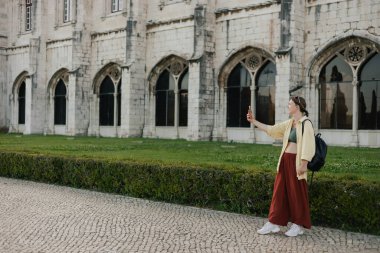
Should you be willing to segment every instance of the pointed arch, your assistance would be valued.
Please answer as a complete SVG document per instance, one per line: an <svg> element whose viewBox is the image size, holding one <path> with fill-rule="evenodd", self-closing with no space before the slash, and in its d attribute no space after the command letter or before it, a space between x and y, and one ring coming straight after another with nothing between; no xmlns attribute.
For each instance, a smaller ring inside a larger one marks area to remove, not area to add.
<svg viewBox="0 0 380 253"><path fill-rule="evenodd" d="M182 73L188 66L188 61L184 58L181 57L177 55L172 54L164 57L155 64L148 76L149 87L150 91L154 91L156 87L155 88L158 79L160 75L165 69L169 69L169 71L175 75L178 75L178 72Z"/></svg>
<svg viewBox="0 0 380 253"><path fill-rule="evenodd" d="M97 98L94 102L95 102L96 112L99 126L112 126L116 127L121 125L121 116L123 108L122 109L121 103L122 97L121 93L122 87L122 73L120 65L114 62L110 62L100 69L94 78L93 83L92 89Z"/></svg>
<svg viewBox="0 0 380 253"><path fill-rule="evenodd" d="M183 126L187 126L188 110L188 94L189 66L188 61L181 57L172 54L161 59L155 66L149 74L148 78L150 94L154 96L154 106L155 116L151 118L155 121L155 126L163 126L165 127L170 126L174 127Z"/></svg>
<svg viewBox="0 0 380 253"><path fill-rule="evenodd" d="M226 116L226 127L249 127L250 125L246 118L246 114L249 104L255 108L259 105L264 107L266 112L274 117L262 117L262 121L267 124L274 124L275 105L269 102L275 100L275 82L261 81L261 76L264 76L263 72L267 69L274 73L267 73L266 77L275 80L276 72L274 56L262 49L249 46L238 51L227 59L223 64L218 75L218 83L223 94L223 99L225 99L226 111L224 112ZM266 111L270 107L270 112ZM262 87L258 86L262 83Z"/></svg>
<svg viewBox="0 0 380 253"><path fill-rule="evenodd" d="M275 56L266 51L256 47L248 46L239 50L224 61L220 68L218 75L218 83L221 88L227 87L227 83L228 77L233 69L240 63L252 74L250 78L253 78L255 74L262 64L268 60L275 62Z"/></svg>
<svg viewBox="0 0 380 253"><path fill-rule="evenodd" d="M27 71L24 71L22 72L16 77L14 83L13 81L12 94L15 95L19 92L18 91L19 87L24 80L25 82L25 80L29 75Z"/></svg>
<svg viewBox="0 0 380 253"><path fill-rule="evenodd" d="M53 74L48 83L47 90L48 95L52 94L55 89L55 86L58 84L59 80L62 80L67 87L68 83L69 75L69 70L66 68L62 68L58 70Z"/></svg>
<svg viewBox="0 0 380 253"><path fill-rule="evenodd" d="M374 51L379 52L380 50L380 44L366 37L358 35L351 35L345 36L339 36L329 41L319 48L316 51L310 58L305 68L306 76L313 78L317 78L323 66L333 58L337 53L341 53L342 57L346 57L349 52L342 52L354 45L359 45L363 46L366 50L365 56L361 62L358 63L362 64L366 57Z"/></svg>
<svg viewBox="0 0 380 253"><path fill-rule="evenodd" d="M360 78L361 71L372 56L380 52L380 44L372 40L365 36L354 34L337 37L327 43L313 55L306 68L306 73L309 78L311 87L315 87L318 93L319 123L321 129L331 129L336 130L345 129L349 129L353 130L354 142L358 142L358 135L357 130L366 127L361 123L365 114L363 104L365 99L363 97Z"/></svg>
<svg viewBox="0 0 380 253"><path fill-rule="evenodd" d="M108 76L116 86L119 82L121 79L122 72L121 70L121 66L118 64L114 62L110 62L100 69L94 77L92 87L93 93L99 95L99 92L100 86L104 79Z"/></svg>

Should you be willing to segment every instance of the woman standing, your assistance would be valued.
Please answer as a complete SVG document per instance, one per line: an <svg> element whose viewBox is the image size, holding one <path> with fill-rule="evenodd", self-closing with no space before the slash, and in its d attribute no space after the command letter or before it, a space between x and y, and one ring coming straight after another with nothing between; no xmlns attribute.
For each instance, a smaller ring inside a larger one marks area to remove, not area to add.
<svg viewBox="0 0 380 253"><path fill-rule="evenodd" d="M266 234L280 232L280 226L286 226L288 221L292 222L292 227L284 234L288 236L296 236L304 233L303 228L311 229L310 211L308 199L307 178L307 165L314 155L315 151L315 146L314 131L311 123L308 119L304 124L304 131L302 135L302 122L307 119L308 115L304 98L297 96L289 98L288 109L292 119L270 126L262 123L256 120L251 110L248 111L247 120L254 125L265 132L270 136L276 139L282 138L283 144L277 167L277 172L269 214L269 220L261 229L257 231L260 234Z"/></svg>

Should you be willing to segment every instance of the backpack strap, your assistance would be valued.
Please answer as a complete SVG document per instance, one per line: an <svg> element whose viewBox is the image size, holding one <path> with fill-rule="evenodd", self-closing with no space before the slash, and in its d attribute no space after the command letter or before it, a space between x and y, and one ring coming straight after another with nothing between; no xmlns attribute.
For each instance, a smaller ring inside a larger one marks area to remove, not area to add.
<svg viewBox="0 0 380 253"><path fill-rule="evenodd" d="M313 125L312 121L309 119L305 119L302 123L302 136L304 132L304 125L305 121L310 121L312 125Z"/></svg>
<svg viewBox="0 0 380 253"><path fill-rule="evenodd" d="M312 183L314 174L314 171L312 171L311 179L310 181L309 188L309 192L311 192ZM312 126L313 124L310 119L305 119L302 123L302 136L304 132L304 124L306 120L307 122L307 120L311 122Z"/></svg>

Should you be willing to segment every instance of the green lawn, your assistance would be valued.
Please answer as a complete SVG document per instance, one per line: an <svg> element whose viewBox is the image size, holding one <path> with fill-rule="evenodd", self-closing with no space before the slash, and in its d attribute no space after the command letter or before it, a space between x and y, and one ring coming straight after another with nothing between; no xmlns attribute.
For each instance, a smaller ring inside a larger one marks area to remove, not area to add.
<svg viewBox="0 0 380 253"><path fill-rule="evenodd" d="M40 154L62 155L73 157L81 157L98 159L119 160L158 161L164 163L188 163L200 165L222 165L235 166L249 170L254 169L275 170L280 151L280 147L269 145L247 144L219 142L193 142L182 140L147 139L139 138L108 138L53 136L31 135L0 134L0 150ZM329 147L327 163L319 174L333 174L346 175L350 177L359 177L380 182L380 148L357 148Z"/></svg>

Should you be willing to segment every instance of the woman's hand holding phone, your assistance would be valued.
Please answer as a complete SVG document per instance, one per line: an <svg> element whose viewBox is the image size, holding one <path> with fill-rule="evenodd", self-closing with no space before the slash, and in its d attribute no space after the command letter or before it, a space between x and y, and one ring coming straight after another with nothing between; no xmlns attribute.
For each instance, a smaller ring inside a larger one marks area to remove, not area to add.
<svg viewBox="0 0 380 253"><path fill-rule="evenodd" d="M247 121L251 123L253 123L254 117L252 111L251 106L249 106L247 116Z"/></svg>

